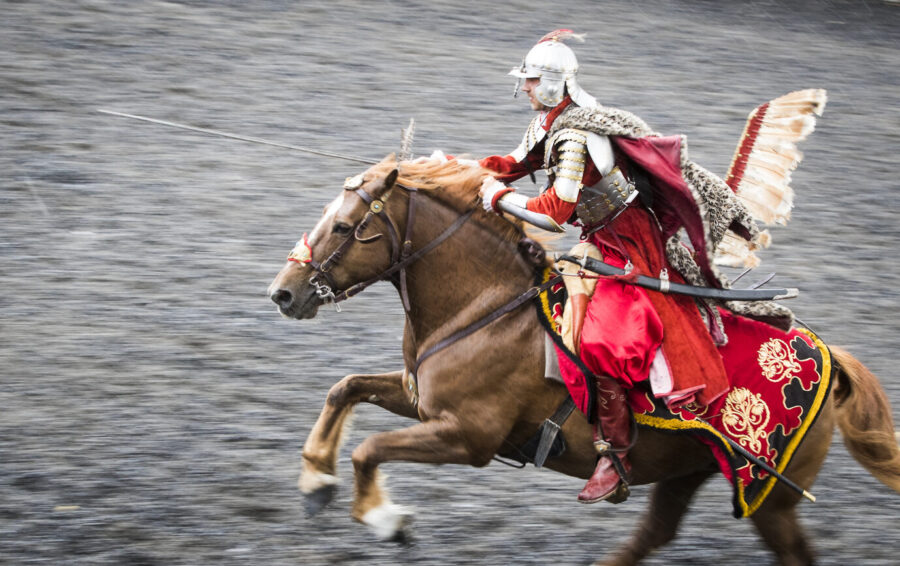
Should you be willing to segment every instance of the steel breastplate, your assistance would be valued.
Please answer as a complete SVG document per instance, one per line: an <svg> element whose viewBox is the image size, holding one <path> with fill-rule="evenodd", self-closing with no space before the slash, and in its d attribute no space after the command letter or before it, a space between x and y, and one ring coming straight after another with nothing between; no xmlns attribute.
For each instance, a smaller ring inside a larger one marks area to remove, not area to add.
<svg viewBox="0 0 900 566"><path fill-rule="evenodd" d="M599 229L607 225L625 209L639 195L634 183L626 178L619 168L615 167L609 174L605 176L595 185L582 188L580 198L577 202L575 212L584 229L591 231Z"/></svg>

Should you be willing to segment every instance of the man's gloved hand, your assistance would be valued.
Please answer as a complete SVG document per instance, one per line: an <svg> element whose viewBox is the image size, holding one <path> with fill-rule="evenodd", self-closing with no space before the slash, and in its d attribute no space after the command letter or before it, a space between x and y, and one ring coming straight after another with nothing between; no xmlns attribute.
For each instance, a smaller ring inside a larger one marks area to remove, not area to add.
<svg viewBox="0 0 900 566"><path fill-rule="evenodd" d="M505 195L516 190L491 177L487 177L483 182L479 192L482 198L483 206L486 211L494 211L499 213L496 207L498 201Z"/></svg>

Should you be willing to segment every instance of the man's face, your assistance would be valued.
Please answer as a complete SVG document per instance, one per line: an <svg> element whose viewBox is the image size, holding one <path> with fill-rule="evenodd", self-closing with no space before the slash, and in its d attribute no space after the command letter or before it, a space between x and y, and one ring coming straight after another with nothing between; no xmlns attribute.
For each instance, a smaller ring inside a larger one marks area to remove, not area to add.
<svg viewBox="0 0 900 566"><path fill-rule="evenodd" d="M545 105L538 101L534 94L534 91L540 83L541 79L539 78L526 78L522 87L521 86L521 91L527 95L530 101L532 109L536 111L540 111L548 109Z"/></svg>

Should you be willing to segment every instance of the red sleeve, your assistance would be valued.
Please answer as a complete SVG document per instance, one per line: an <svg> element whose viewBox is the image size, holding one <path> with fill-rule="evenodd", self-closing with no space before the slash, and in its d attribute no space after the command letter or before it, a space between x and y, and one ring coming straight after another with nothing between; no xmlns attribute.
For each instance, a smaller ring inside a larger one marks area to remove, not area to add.
<svg viewBox="0 0 900 566"><path fill-rule="evenodd" d="M556 194L555 187L551 187L539 196L529 199L527 203L527 209L531 211L548 215L560 224L567 222L574 212L577 202L567 202L560 199ZM591 160L588 160L583 175L583 183L591 187L598 182L602 177Z"/></svg>
<svg viewBox="0 0 900 566"><path fill-rule="evenodd" d="M517 162L510 155L504 156L495 155L482 158L479 162L481 166L492 171L496 172L495 178L504 183L508 184L517 180L528 174L528 169L525 162Z"/></svg>
<svg viewBox="0 0 900 566"><path fill-rule="evenodd" d="M526 206L528 210L550 216L554 220L559 224L563 224L567 222L572 215L576 206L575 202L570 203L562 200L556 195L555 187L551 187L539 196L529 199Z"/></svg>
<svg viewBox="0 0 900 566"><path fill-rule="evenodd" d="M542 157L536 151L532 151L523 161L518 162L510 155L502 156L496 155L486 157L478 161L482 167L496 172L495 178L500 181L507 184L511 183L542 167Z"/></svg>

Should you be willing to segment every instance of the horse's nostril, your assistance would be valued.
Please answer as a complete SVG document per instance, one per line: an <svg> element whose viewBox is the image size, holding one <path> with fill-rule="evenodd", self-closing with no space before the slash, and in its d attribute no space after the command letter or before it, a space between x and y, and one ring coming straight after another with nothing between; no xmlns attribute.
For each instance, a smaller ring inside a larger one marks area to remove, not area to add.
<svg viewBox="0 0 900 566"><path fill-rule="evenodd" d="M290 307L293 301L293 296L291 292L285 289L279 289L271 295L272 302L273 301L283 309L286 309Z"/></svg>

